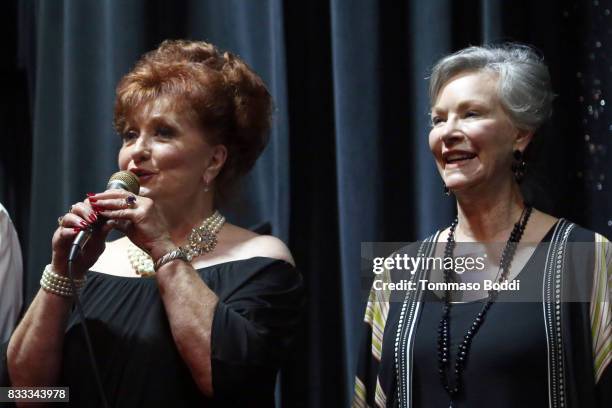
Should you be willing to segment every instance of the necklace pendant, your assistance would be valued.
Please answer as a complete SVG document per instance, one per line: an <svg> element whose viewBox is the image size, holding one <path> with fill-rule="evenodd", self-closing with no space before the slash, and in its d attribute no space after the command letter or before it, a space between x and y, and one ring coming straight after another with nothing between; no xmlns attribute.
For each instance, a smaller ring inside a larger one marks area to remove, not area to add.
<svg viewBox="0 0 612 408"><path fill-rule="evenodd" d="M188 244L182 249L186 252L188 263L194 258L206 253L212 252L215 248L217 243L217 234L225 222L225 218L216 210L213 215L206 219L200 226L193 228L188 238ZM145 277L155 275L154 265L150 255L131 243L127 250L127 254L132 267L136 274Z"/></svg>

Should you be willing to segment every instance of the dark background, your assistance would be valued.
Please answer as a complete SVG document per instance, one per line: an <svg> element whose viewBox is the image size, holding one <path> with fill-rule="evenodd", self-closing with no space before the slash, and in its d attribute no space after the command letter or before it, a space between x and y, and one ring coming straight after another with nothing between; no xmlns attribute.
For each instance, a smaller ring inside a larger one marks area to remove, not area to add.
<svg viewBox="0 0 612 408"><path fill-rule="evenodd" d="M243 193L226 213L231 221L247 227L269 220L274 234L288 242L306 282L309 297L307 317L295 351L283 375L281 398L286 406L344 406L348 404L363 311L359 266L361 241L412 241L450 223L454 210L452 198L445 197L427 145L428 109L426 77L433 62L448 52L483 42L518 41L534 45L548 62L557 95L554 118L539 134L530 150L525 193L536 206L555 215L562 216L610 237L612 233L611 169L612 119L610 108L612 65L612 1L499 0L495 1L431 0L416 1L350 0L341 1L223 0L194 1L130 0L7 0L0 18L4 52L1 60L0 137L0 200L9 211L20 235L26 269L25 296L28 302L37 289L41 271L50 258L50 240L58 216L89 191L100 191L117 166L118 137L112 133L111 119L115 85L141 55L168 38L203 39L241 55L266 81L277 105L271 143L245 183Z"/></svg>

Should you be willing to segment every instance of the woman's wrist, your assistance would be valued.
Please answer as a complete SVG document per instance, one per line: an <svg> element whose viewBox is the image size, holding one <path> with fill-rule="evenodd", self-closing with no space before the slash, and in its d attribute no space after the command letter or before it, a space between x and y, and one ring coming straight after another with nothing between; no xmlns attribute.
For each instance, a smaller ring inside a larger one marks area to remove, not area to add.
<svg viewBox="0 0 612 408"><path fill-rule="evenodd" d="M63 276L68 277L68 266L67 262L58 262L54 260L52 260L51 265L53 272L54 272L59 275ZM73 265L73 273L77 272L74 269L74 263ZM80 273L79 276L80 278Z"/></svg>
<svg viewBox="0 0 612 408"><path fill-rule="evenodd" d="M72 280L68 277L64 275L61 275L54 271L53 266L49 263L44 270L40 282L41 288L47 292L54 295L70 298L74 295L75 291L78 292L85 286L86 278L76 278Z"/></svg>
<svg viewBox="0 0 612 408"><path fill-rule="evenodd" d="M154 263L154 268L156 272L162 267L167 264L178 260L190 264L192 257L187 250L181 247L179 247L164 255L160 258Z"/></svg>
<svg viewBox="0 0 612 408"><path fill-rule="evenodd" d="M68 266L68 262L66 261L62 262L58 262L52 259L51 266L53 272L61 276L69 277ZM80 279L85 276L85 272L78 266L80 262L73 262L72 267L72 273L75 279Z"/></svg>
<svg viewBox="0 0 612 408"><path fill-rule="evenodd" d="M154 264L161 258L165 255L177 249L179 247L169 240L157 243L152 247L150 251L150 255L152 259Z"/></svg>

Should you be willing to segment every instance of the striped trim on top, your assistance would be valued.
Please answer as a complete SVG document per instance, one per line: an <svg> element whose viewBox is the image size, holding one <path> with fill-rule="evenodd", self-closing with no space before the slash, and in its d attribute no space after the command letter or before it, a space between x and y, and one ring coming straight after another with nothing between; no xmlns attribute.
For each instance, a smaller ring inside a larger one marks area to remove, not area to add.
<svg viewBox="0 0 612 408"><path fill-rule="evenodd" d="M379 380L379 377L377 376L375 395L375 401L377 406L383 408L387 407L387 401L386 403L387 398L383 390Z"/></svg>
<svg viewBox="0 0 612 408"><path fill-rule="evenodd" d="M372 330L372 354L380 363L382 352L382 348L384 331L389 309L389 304L390 290L375 290L373 287L370 292L364 318L364 322L371 326ZM386 268L381 275L381 282L390 282L391 278L389 272Z"/></svg>
<svg viewBox="0 0 612 408"><path fill-rule="evenodd" d="M352 408L368 408L366 400L366 388L364 383L360 380L357 375L355 378L355 387L352 404Z"/></svg>
<svg viewBox="0 0 612 408"><path fill-rule="evenodd" d="M595 234L595 248L594 279L590 305L591 330L593 349L595 383L599 381L605 370L609 366L612 361L612 245L606 238L599 234Z"/></svg>

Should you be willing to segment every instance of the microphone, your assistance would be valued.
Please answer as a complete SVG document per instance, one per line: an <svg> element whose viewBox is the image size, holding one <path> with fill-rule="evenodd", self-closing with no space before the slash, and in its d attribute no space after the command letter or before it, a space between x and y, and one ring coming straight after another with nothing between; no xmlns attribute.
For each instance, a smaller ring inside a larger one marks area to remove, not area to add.
<svg viewBox="0 0 612 408"><path fill-rule="evenodd" d="M103 225L105 221L104 217L99 217L97 221L84 230L81 230L73 242L68 259L68 273L73 293L73 297L83 331L88 353L98 392L103 407L108 407L107 401L102 384L98 368L94 356L93 349L86 323L84 314L74 280L72 269L73 262L96 229ZM128 171L120 171L111 176L107 185L107 189L122 189L130 192L134 194L138 194L140 186L136 175Z"/></svg>
<svg viewBox="0 0 612 408"><path fill-rule="evenodd" d="M128 191L134 194L138 194L140 187L138 177L133 173L129 171L120 171L115 173L111 176L107 185L107 190L112 189L120 189ZM103 217L98 217L98 220L87 228L79 232L73 242L68 259L68 263L74 261L95 230L107 220Z"/></svg>

